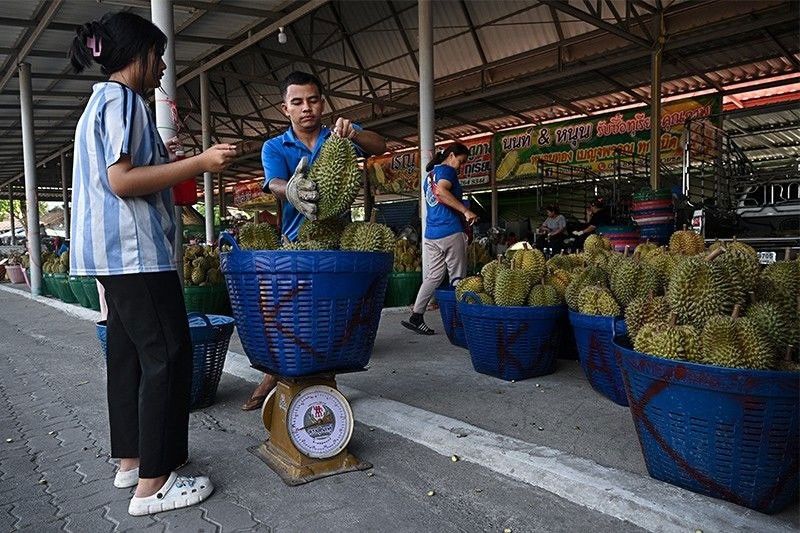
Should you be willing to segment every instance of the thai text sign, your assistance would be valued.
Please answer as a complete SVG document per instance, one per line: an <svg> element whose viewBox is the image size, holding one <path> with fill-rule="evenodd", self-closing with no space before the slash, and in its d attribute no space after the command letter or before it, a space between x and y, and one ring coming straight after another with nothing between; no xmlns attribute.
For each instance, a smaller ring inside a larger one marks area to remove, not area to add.
<svg viewBox="0 0 800 533"><path fill-rule="evenodd" d="M616 112L541 126L530 126L495 134L494 140L497 181L528 177L537 173L538 161L543 161L587 167L598 173L605 173L612 170L617 152L629 157L646 158L650 151L651 123L649 107ZM717 96L703 96L667 103L662 106L661 121L661 157L664 162L680 160L682 154L681 137L686 119L703 118L719 113L721 109L721 99Z"/></svg>
<svg viewBox="0 0 800 533"><path fill-rule="evenodd" d="M251 182L253 183L236 184L233 188L233 202L236 207L242 209L261 209L269 207L274 207L276 204L275 198L272 194L266 193L262 190L262 184L259 182Z"/></svg>
<svg viewBox="0 0 800 533"><path fill-rule="evenodd" d="M416 149L402 152L372 157L367 160L366 167L367 172L376 193L380 194L393 193L416 193L419 183L420 172L419 161L419 153ZM463 187L471 187L489 184L491 168L491 134L460 142L469 147L470 155L467 161L459 170L459 181ZM447 144L437 147L438 151L446 148Z"/></svg>

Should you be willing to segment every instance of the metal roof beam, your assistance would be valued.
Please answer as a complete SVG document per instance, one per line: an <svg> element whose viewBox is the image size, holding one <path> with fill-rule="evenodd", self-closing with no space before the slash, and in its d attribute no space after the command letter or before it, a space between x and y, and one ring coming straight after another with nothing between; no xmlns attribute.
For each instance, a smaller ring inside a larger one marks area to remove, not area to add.
<svg viewBox="0 0 800 533"><path fill-rule="evenodd" d="M620 37L640 46L650 49L652 44L646 40L605 21L589 14L582 10L574 7L568 3L557 0L540 0L540 2L591 25Z"/></svg>
<svg viewBox="0 0 800 533"><path fill-rule="evenodd" d="M339 12L334 3L329 3L328 5L333 13L335 21L340 31L343 33L345 42L359 69L365 72L363 78L374 98L378 98L375 88L371 80L368 72L364 67L364 65L352 41L351 37L343 23Z"/></svg>
<svg viewBox="0 0 800 533"><path fill-rule="evenodd" d="M639 102L649 105L650 101L644 97L635 92L632 88L628 88L623 84L599 70L593 71L604 80L610 84L623 92L624 92Z"/></svg>
<svg viewBox="0 0 800 533"><path fill-rule="evenodd" d="M387 5L392 15L392 17L399 30L400 35L404 43L410 59L414 65L416 71L420 70L417 58L414 52L414 49L409 39L407 30L405 29L399 16L399 12L395 6L393 0L388 0Z"/></svg>
<svg viewBox="0 0 800 533"><path fill-rule="evenodd" d="M788 131L796 131L800 129L800 120L788 123L781 123L761 126L750 129L744 128L734 125L740 133L736 133L728 134L729 137L733 138L737 138L757 135L778 133Z"/></svg>
<svg viewBox="0 0 800 533"><path fill-rule="evenodd" d="M763 33L770 39L783 54L785 58L797 69L800 70L800 61L796 58L794 53L785 46L769 29L765 29Z"/></svg>
<svg viewBox="0 0 800 533"><path fill-rule="evenodd" d="M173 5L187 7L208 12L219 12L231 14L240 15L263 19L271 22L281 18L282 13L278 11L268 10L250 7L244 7L233 5L228 2L224 3L215 3L206 1L194 0L173 0Z"/></svg>
<svg viewBox="0 0 800 533"><path fill-rule="evenodd" d="M472 18L465 0L460 0L460 6L467 23L482 64L488 63L488 61L479 37L475 28Z"/></svg>

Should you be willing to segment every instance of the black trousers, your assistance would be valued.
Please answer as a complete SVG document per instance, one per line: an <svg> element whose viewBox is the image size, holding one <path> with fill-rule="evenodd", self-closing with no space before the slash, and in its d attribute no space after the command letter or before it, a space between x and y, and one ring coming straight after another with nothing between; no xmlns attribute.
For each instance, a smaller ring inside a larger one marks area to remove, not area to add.
<svg viewBox="0 0 800 533"><path fill-rule="evenodd" d="M108 306L107 333L107 386L112 456L116 458L140 458L139 476L143 478L153 478L167 475L188 458L188 424L192 370L192 348L182 288L176 271L106 276L97 276L103 286Z"/></svg>

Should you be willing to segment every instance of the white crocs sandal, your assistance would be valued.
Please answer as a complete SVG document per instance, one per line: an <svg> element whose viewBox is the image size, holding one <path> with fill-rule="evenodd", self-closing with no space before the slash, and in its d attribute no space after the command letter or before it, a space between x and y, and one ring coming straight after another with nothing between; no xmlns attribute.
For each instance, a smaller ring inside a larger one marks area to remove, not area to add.
<svg viewBox="0 0 800 533"><path fill-rule="evenodd" d="M137 485L139 480L139 467L131 470L125 471L118 471L115 476L114 481L114 486L117 488L129 488L133 487Z"/></svg>
<svg viewBox="0 0 800 533"><path fill-rule="evenodd" d="M201 502L210 496L214 489L213 485L208 477L204 476L189 477L179 476L173 471L166 482L156 494L148 497L133 497L130 502L128 511L131 516L140 516L187 507Z"/></svg>

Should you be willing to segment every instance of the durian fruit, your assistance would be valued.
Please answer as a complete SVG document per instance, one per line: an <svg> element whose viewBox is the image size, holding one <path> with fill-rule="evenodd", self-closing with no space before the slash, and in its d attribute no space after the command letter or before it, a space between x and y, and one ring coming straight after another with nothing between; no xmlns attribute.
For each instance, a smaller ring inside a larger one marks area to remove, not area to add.
<svg viewBox="0 0 800 533"><path fill-rule="evenodd" d="M586 238L584 242L584 250L586 253L591 255L601 251L611 250L612 246L610 241L606 237L593 233Z"/></svg>
<svg viewBox="0 0 800 533"><path fill-rule="evenodd" d="M419 248L404 238L395 241L394 254L394 263L393 270L396 272L421 272L421 254Z"/></svg>
<svg viewBox="0 0 800 533"><path fill-rule="evenodd" d="M660 321L648 323L641 328L634 342L634 349L640 352L671 359L685 360L693 362L702 362L701 338L697 330L692 325L676 325L677 316L672 314L669 322Z"/></svg>
<svg viewBox="0 0 800 533"><path fill-rule="evenodd" d="M735 368L766 369L772 368L776 363L775 355L768 343L761 335L754 321L747 317L739 318L740 305L734 308L732 316L717 315L709 318L704 327L702 335L703 355L704 362L715 365Z"/></svg>
<svg viewBox="0 0 800 533"><path fill-rule="evenodd" d="M68 250L62 253L59 257L61 264L68 268L70 263L70 254Z"/></svg>
<svg viewBox="0 0 800 533"><path fill-rule="evenodd" d="M757 262L758 260L758 254L754 248L737 240L734 236L733 240L728 242L717 240L709 247L709 251L713 251L719 248L722 248L729 252L737 252L742 253L750 257Z"/></svg>
<svg viewBox="0 0 800 533"><path fill-rule="evenodd" d="M532 278L526 270L502 269L497 272L494 291L494 300L496 305L501 306L524 306L526 302L532 283Z"/></svg>
<svg viewBox="0 0 800 533"><path fill-rule="evenodd" d="M633 253L633 257L636 258L644 259L651 253L660 248L657 244L651 243L649 239L644 242L637 245Z"/></svg>
<svg viewBox="0 0 800 533"><path fill-rule="evenodd" d="M492 260L492 258L485 247L476 242L472 242L467 248L467 264L474 270L481 268Z"/></svg>
<svg viewBox="0 0 800 533"><path fill-rule="evenodd" d="M224 278L220 272L219 251L207 246L193 245L189 245L184 248L184 261L183 266L184 286L195 286L218 285L224 283Z"/></svg>
<svg viewBox="0 0 800 533"><path fill-rule="evenodd" d="M470 276L459 281L455 287L455 292L456 300L460 301L463 294L467 292L480 293L485 293L484 287L485 287L483 279L479 276Z"/></svg>
<svg viewBox="0 0 800 533"><path fill-rule="evenodd" d="M316 251L329 250L328 243L310 240L308 241L299 241L287 242L282 245L281 249L288 251Z"/></svg>
<svg viewBox="0 0 800 533"><path fill-rule="evenodd" d="M794 340L792 335L793 325L785 314L781 312L779 308L776 304L768 302L757 302L750 305L745 313L745 317L751 320L762 337L769 345L773 352L776 356L785 354L786 347L792 344Z"/></svg>
<svg viewBox="0 0 800 533"><path fill-rule="evenodd" d="M191 282L195 285L199 285L205 281L206 277L206 273L201 267L197 266L192 269L191 276Z"/></svg>
<svg viewBox="0 0 800 533"><path fill-rule="evenodd" d="M762 273L762 293L765 289L773 294L761 294L764 300L775 302L788 316L797 316L797 295L800 294L800 261L796 260L794 261L779 261L766 266Z"/></svg>
<svg viewBox="0 0 800 533"><path fill-rule="evenodd" d="M557 306L562 304L563 300L557 289L552 285L545 284L537 284L532 287L528 296L527 303L528 306Z"/></svg>
<svg viewBox="0 0 800 533"><path fill-rule="evenodd" d="M653 322L662 321L670 315L670 309L665 297L649 295L647 296L639 296L633 299L627 306L624 311L625 321L630 338L635 339L638 333L644 325Z"/></svg>
<svg viewBox="0 0 800 533"><path fill-rule="evenodd" d="M599 316L619 316L621 313L621 309L611 293L607 288L599 286L594 285L583 288L580 292L578 302L578 311L583 314Z"/></svg>
<svg viewBox="0 0 800 533"><path fill-rule="evenodd" d="M394 243L395 239L394 234L390 228L382 224L370 222L353 222L346 227L342 234L340 245L341 250L372 252L392 252L394 248Z"/></svg>
<svg viewBox="0 0 800 533"><path fill-rule="evenodd" d="M319 243L324 247L320 249L334 250L339 248L339 244L345 224L341 219L328 219L324 220L305 220L298 230L297 242L308 242L313 241Z"/></svg>
<svg viewBox="0 0 800 533"><path fill-rule="evenodd" d="M728 315L732 311L734 303L730 294L726 289L728 282L728 272L724 265L718 264L714 261L715 256L722 251L718 250L711 253L707 258L699 257L691 257L687 258L675 268L668 285L666 296L671 309L676 313L680 324L691 324L701 329L710 317L716 315Z"/></svg>
<svg viewBox="0 0 800 533"><path fill-rule="evenodd" d="M692 256L703 253L705 249L703 237L699 234L691 230L686 230L684 226L684 230L674 232L670 239L669 248L670 252L676 253L681 255Z"/></svg>
<svg viewBox="0 0 800 533"><path fill-rule="evenodd" d="M349 210L361 187L362 177L358 164L356 150L351 140L332 134L323 144L318 155L308 173L308 179L316 183L319 195L317 217L322 220L338 216Z"/></svg>
<svg viewBox="0 0 800 533"><path fill-rule="evenodd" d="M569 271L560 269L555 269L546 279L546 283L555 287L561 299L563 300L567 289L573 277Z"/></svg>
<svg viewBox="0 0 800 533"><path fill-rule="evenodd" d="M511 260L511 268L515 270L520 270L525 272L533 279L540 279L545 272L546 265L546 261L542 252L537 249L522 249L515 252Z"/></svg>
<svg viewBox="0 0 800 533"><path fill-rule="evenodd" d="M596 285L607 286L607 277L605 272L601 269L597 267L588 267L574 275L572 280L565 291L565 299L570 309L577 311L579 302L579 296L582 289L588 286Z"/></svg>
<svg viewBox="0 0 800 533"><path fill-rule="evenodd" d="M481 304L486 305L495 305L493 298L488 294L484 292L480 292L478 293L474 293L477 298ZM465 300L465 303L472 304L477 302L472 298L468 296Z"/></svg>
<svg viewBox="0 0 800 533"><path fill-rule="evenodd" d="M613 271L610 278L610 288L615 298L622 307L629 305L635 298L652 293L659 293L661 289L660 279L654 268L636 259L629 259L625 258Z"/></svg>
<svg viewBox="0 0 800 533"><path fill-rule="evenodd" d="M553 272L557 270L561 270L569 272L575 267L575 265L568 255L562 253L554 256L550 258L547 262L547 268L549 272Z"/></svg>
<svg viewBox="0 0 800 533"><path fill-rule="evenodd" d="M221 272L218 268L210 268L206 274L206 279L209 284L213 285L220 284L224 282L224 278Z"/></svg>
<svg viewBox="0 0 800 533"><path fill-rule="evenodd" d="M484 281L484 285L487 293L491 296L493 296L497 273L501 269L509 268L500 256L499 258L489 262L482 268L480 274Z"/></svg>
<svg viewBox="0 0 800 533"><path fill-rule="evenodd" d="M267 223L247 223L242 226L239 232L239 243L241 248L245 250L274 250L278 249L280 242L277 232L274 227Z"/></svg>

